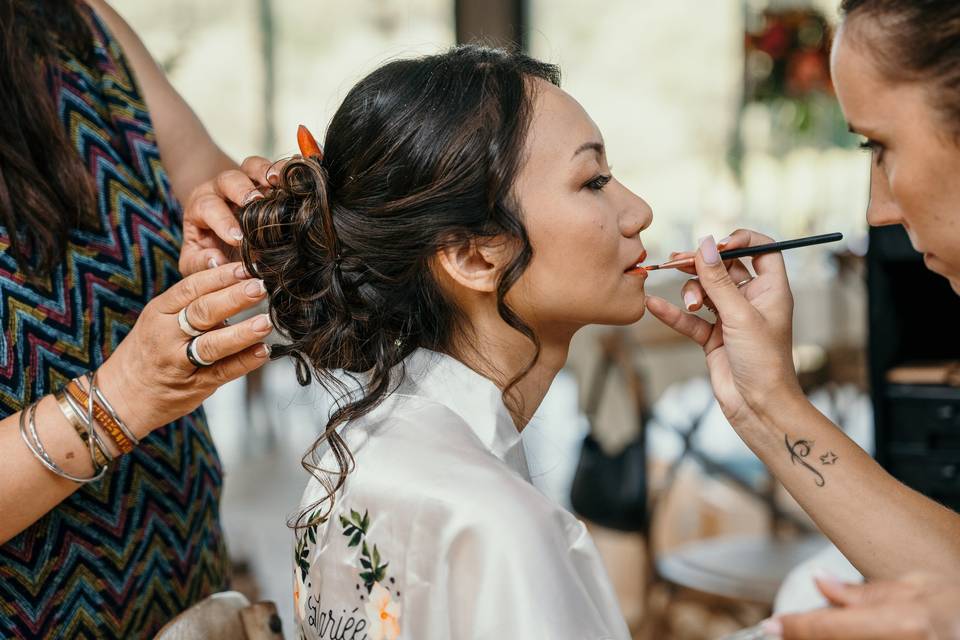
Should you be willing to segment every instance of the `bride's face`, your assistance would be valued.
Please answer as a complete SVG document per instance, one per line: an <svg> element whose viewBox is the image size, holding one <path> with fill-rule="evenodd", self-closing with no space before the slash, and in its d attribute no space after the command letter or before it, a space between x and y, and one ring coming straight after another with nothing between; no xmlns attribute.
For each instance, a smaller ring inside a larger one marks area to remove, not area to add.
<svg viewBox="0 0 960 640"><path fill-rule="evenodd" d="M613 177L599 129L578 102L558 87L538 80L532 115L526 141L525 160L514 188L534 253L531 263L507 296L507 301L541 335L570 333L588 324L628 324L639 320L645 311L644 284L647 273L633 266L647 258L640 235L653 221L650 206Z"/></svg>

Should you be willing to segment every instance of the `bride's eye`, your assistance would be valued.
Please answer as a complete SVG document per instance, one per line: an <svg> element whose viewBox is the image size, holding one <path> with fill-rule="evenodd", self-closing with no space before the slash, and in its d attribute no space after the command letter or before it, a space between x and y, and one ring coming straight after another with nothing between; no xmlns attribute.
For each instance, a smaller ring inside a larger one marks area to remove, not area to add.
<svg viewBox="0 0 960 640"><path fill-rule="evenodd" d="M871 139L867 139L860 144L860 148L870 152L872 154L875 161L878 165L882 165L885 146L881 143Z"/></svg>
<svg viewBox="0 0 960 640"><path fill-rule="evenodd" d="M599 175L593 178L584 185L592 190L597 191L601 190L609 183L613 176L609 174L602 174L604 175Z"/></svg>

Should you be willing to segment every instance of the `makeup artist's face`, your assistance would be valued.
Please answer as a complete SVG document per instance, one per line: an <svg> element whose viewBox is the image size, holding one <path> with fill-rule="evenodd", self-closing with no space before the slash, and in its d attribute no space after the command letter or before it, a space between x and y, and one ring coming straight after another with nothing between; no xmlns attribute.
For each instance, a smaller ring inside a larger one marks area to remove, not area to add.
<svg viewBox="0 0 960 640"><path fill-rule="evenodd" d="M855 132L865 136L873 150L870 201L867 217L872 226L899 224L904 226L914 247L924 255L924 262L928 268L948 278L953 289L960 295L960 147L953 135L953 127L931 103L928 83L892 82L883 76L869 49L883 46L882 36L869 17L859 17L856 23L844 25L838 32L834 45L831 66L837 93L847 121Z"/></svg>
<svg viewBox="0 0 960 640"><path fill-rule="evenodd" d="M587 324L627 324L637 321L645 312L644 285L646 271L631 268L647 257L639 234L652 223L651 206L612 177L600 131L579 103L561 89L539 80L526 142L526 158L515 188L535 256L507 299L541 336L573 332Z"/></svg>

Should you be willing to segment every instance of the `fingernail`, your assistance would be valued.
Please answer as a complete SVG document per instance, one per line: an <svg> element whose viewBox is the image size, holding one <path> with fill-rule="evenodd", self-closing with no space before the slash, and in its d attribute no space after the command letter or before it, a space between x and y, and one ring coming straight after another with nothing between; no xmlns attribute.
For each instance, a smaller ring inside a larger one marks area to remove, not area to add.
<svg viewBox="0 0 960 640"><path fill-rule="evenodd" d="M260 347L255 351L255 355L261 358L265 358L269 356L271 352L271 348L269 344L264 343L260 345Z"/></svg>
<svg viewBox="0 0 960 640"><path fill-rule="evenodd" d="M230 237L240 242L243 238L243 233L239 227L232 227L229 232Z"/></svg>
<svg viewBox="0 0 960 640"><path fill-rule="evenodd" d="M208 259L207 266L209 269L215 268L219 265L218 264L215 258L212 257Z"/></svg>
<svg viewBox="0 0 960 640"><path fill-rule="evenodd" d="M274 168L270 168L266 174L266 178L269 183L274 186L278 186L280 176L278 171Z"/></svg>
<svg viewBox="0 0 960 640"><path fill-rule="evenodd" d="M686 292L683 296L684 303L688 311L692 311L697 302L696 296L691 292Z"/></svg>
<svg viewBox="0 0 960 640"><path fill-rule="evenodd" d="M783 631L783 625L777 618L770 618L760 623L760 628L766 633L778 637L782 637Z"/></svg>
<svg viewBox="0 0 960 640"><path fill-rule="evenodd" d="M234 273L235 277L239 279L244 279L250 277L244 265L241 264L235 267Z"/></svg>
<svg viewBox="0 0 960 640"><path fill-rule="evenodd" d="M267 332L271 327L271 322L270 318L268 314L262 314L253 320L252 325L251 325L254 331L260 333Z"/></svg>
<svg viewBox="0 0 960 640"><path fill-rule="evenodd" d="M725 246L727 244L732 240L732 236L728 235L719 241L717 243L718 248L721 247Z"/></svg>
<svg viewBox="0 0 960 640"><path fill-rule="evenodd" d="M835 587L842 587L846 585L830 572L823 568L816 568L813 573L814 579L822 583Z"/></svg>
<svg viewBox="0 0 960 640"><path fill-rule="evenodd" d="M241 203L241 206L245 206L254 201L264 198L264 195L257 189L252 189L245 197Z"/></svg>
<svg viewBox="0 0 960 640"><path fill-rule="evenodd" d="M720 262L720 258L717 246L712 235L708 235L700 239L699 243L700 251L705 263L709 265L714 265Z"/></svg>
<svg viewBox="0 0 960 640"><path fill-rule="evenodd" d="M259 297L264 294L266 290L262 279L256 279L244 285L244 292L251 297Z"/></svg>

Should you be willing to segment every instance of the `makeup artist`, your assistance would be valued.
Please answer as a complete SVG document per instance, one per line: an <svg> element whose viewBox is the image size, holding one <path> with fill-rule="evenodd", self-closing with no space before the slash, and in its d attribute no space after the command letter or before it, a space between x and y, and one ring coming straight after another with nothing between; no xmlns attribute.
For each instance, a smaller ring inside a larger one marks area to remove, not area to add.
<svg viewBox="0 0 960 640"><path fill-rule="evenodd" d="M802 395L791 358L793 301L780 254L767 254L752 260L758 277L752 279L741 262L721 263L716 242L710 237L703 239L696 254L696 279L683 285L684 304L693 312L709 299L718 317L714 325L659 298L648 298L648 309L665 323L701 344L705 352L714 392L730 424L868 581L868 585L844 585L826 580L818 585L836 608L769 621L766 626L789 639L960 638L960 516L899 483L823 415ZM960 4L953 0L843 0L843 21L834 41L831 66L839 100L852 130L864 136L872 153L871 196L866 218L872 226L902 224L929 269L946 277L960 295ZM739 230L720 248L733 248L771 241L756 232Z"/></svg>
<svg viewBox="0 0 960 640"><path fill-rule="evenodd" d="M227 585L228 563L219 517L222 471L200 404L217 387L266 363L269 349L261 342L271 328L264 315L224 328L222 320L264 299L263 284L226 260L233 221L217 190L248 179L238 170L222 174L222 184L200 183L236 166L217 146L124 21L101 0L0 0L0 328L0 638L147 638L184 608ZM177 265L209 267L211 258L221 264L180 280ZM191 203L184 221L177 201Z"/></svg>

